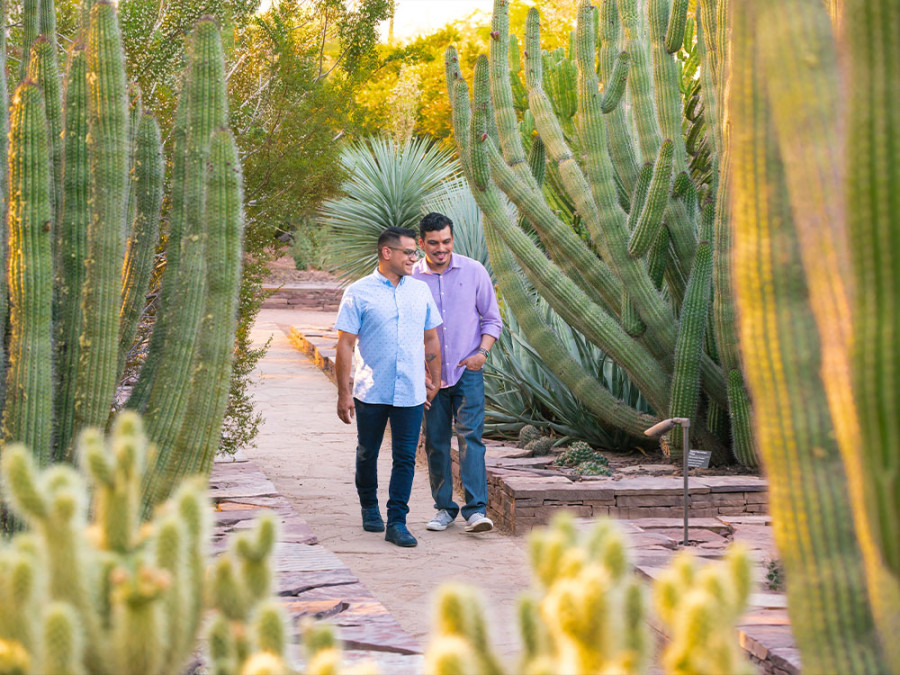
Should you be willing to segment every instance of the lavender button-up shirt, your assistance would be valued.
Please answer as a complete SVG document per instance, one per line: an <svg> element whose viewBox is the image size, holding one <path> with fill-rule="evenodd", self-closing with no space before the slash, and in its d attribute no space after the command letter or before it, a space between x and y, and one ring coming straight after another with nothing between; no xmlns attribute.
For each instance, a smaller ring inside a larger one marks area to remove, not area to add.
<svg viewBox="0 0 900 675"><path fill-rule="evenodd" d="M429 287L443 319L438 331L441 346L442 370L442 387L452 386L458 382L466 366L458 366L460 361L476 353L481 343L481 336L486 334L498 339L503 328L495 292L489 275L480 262L453 252L449 267L441 274L433 272L428 266L426 259L420 260L413 269L412 277L425 282Z"/></svg>

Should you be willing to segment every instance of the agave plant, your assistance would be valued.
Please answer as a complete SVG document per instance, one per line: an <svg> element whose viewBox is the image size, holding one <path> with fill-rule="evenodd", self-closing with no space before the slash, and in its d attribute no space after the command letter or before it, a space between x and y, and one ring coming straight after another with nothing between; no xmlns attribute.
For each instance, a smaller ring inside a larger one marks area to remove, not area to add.
<svg viewBox="0 0 900 675"><path fill-rule="evenodd" d="M415 228L422 215L422 206L426 198L445 181L457 177L458 167L451 153L426 139L416 138L402 144L388 138L374 137L347 146L341 156L341 162L349 177L342 186L343 196L325 202L320 209L320 216L333 235L327 254L329 265L342 281L348 283L371 273L377 263L375 244L381 231L390 226Z"/></svg>

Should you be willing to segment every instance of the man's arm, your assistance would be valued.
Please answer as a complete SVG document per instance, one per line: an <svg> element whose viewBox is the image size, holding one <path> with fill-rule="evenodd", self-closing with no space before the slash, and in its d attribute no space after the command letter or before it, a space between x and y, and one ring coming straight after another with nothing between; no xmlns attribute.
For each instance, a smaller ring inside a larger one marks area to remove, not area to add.
<svg viewBox="0 0 900 675"><path fill-rule="evenodd" d="M339 330L339 336L336 351L335 368L338 390L337 415L344 423L351 424L355 411L355 405L353 400L351 382L351 371L353 351L357 341L357 335Z"/></svg>
<svg viewBox="0 0 900 675"><path fill-rule="evenodd" d="M428 409L432 401L439 391L441 380L441 361L440 346L437 328L424 330L424 346L426 366L429 376L430 382L426 380L426 397L425 408Z"/></svg>
<svg viewBox="0 0 900 675"><path fill-rule="evenodd" d="M489 352L496 340L494 336L486 334L482 334L479 349L476 353L462 360L458 365L466 367L469 370L477 371L482 370L487 359L487 354L483 352Z"/></svg>
<svg viewBox="0 0 900 675"><path fill-rule="evenodd" d="M495 291L486 270L481 267L477 274L475 311L478 313L481 332L481 339L479 351L462 360L458 365L464 366L469 370L478 371L482 369L487 359L487 354L500 335L502 328L502 323Z"/></svg>

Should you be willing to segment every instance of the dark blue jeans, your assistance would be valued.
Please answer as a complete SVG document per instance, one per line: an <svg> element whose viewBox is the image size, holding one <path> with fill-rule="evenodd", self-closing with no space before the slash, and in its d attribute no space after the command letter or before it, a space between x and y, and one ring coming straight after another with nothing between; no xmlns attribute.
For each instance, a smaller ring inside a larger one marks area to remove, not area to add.
<svg viewBox="0 0 900 675"><path fill-rule="evenodd" d="M467 519L475 512L485 513L488 495L485 465L485 448L482 438L484 426L484 386L483 371L465 370L457 383L450 387L442 388L425 413L425 444L431 488L436 509L446 509L454 519L461 509L452 499L452 467L450 455L451 439L455 431L458 442L460 471L466 503L462 508L462 516Z"/></svg>
<svg viewBox="0 0 900 675"><path fill-rule="evenodd" d="M354 398L358 437L355 480L361 507L378 507L377 490L377 461L387 422L391 423L392 449L392 466L387 507L387 524L405 523L409 511L408 502L411 492L415 466L415 457L424 406L401 407L379 404L369 404Z"/></svg>

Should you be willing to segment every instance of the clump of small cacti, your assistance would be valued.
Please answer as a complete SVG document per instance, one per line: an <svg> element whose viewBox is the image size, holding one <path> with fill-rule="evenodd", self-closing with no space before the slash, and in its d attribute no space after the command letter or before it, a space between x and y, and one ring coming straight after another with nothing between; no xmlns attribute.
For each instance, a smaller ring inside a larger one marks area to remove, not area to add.
<svg viewBox="0 0 900 675"><path fill-rule="evenodd" d="M613 472L609 465L609 460L598 453L597 458L580 463L574 467L575 474L589 476L611 476Z"/></svg>
<svg viewBox="0 0 900 675"><path fill-rule="evenodd" d="M15 535L0 552L0 662L27 662L20 672L170 673L178 671L194 649L194 638L201 614L202 573L207 553L209 507L202 483L185 481L152 521L141 523L140 485L150 454L139 415L124 412L115 419L108 441L95 428L84 431L77 442L81 473L66 465L56 465L42 471L37 468L31 452L21 445L6 446L2 459L3 492L13 513L29 530ZM92 486L90 505L87 484Z"/></svg>
<svg viewBox="0 0 900 675"><path fill-rule="evenodd" d="M564 673L648 673L654 648L649 632L644 588L630 566L625 538L613 521L603 520L581 533L570 515L558 516L549 528L532 532L530 543L531 562L536 587L519 601L519 619L523 651L513 670L504 669L491 650L479 596L472 588L455 584L444 586L437 595L435 629L426 654L426 672L442 675L458 674L491 675L506 672L537 674ZM690 557L678 557L664 573L654 591L661 617L672 630L672 643L664 655L663 666L667 673L747 672L750 666L742 657L733 626L746 605L750 587L749 561L744 549L731 549L723 563L710 563L699 569ZM683 617L687 624L672 625ZM715 626L700 621L711 618ZM673 589L674 579L682 585ZM685 645L693 650L685 654Z"/></svg>
<svg viewBox="0 0 900 675"><path fill-rule="evenodd" d="M539 429L532 425L525 425L519 430L518 441L518 447L525 448L528 444L541 438L541 433Z"/></svg>
<svg viewBox="0 0 900 675"><path fill-rule="evenodd" d="M554 443L550 437L540 437L531 441L525 445L524 449L533 456L544 456L550 453Z"/></svg>
<svg viewBox="0 0 900 675"><path fill-rule="evenodd" d="M554 465L574 468L575 473L579 475L600 476L608 476L613 474L608 459L584 441L575 441L554 460Z"/></svg>
<svg viewBox="0 0 900 675"><path fill-rule="evenodd" d="M734 639L736 623L746 609L752 584L750 559L746 549L738 545L732 545L721 564L699 567L696 560L688 553L679 554L658 579L654 588L654 597L657 614L666 626L671 639L662 656L663 664L667 671L689 674L719 672L752 674L757 671L746 659L741 648Z"/></svg>

